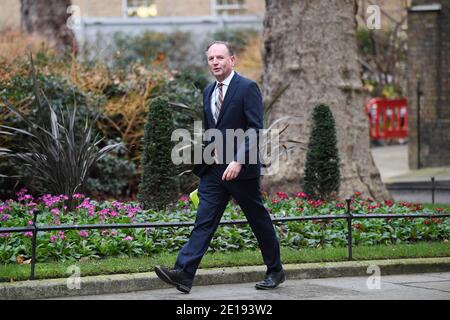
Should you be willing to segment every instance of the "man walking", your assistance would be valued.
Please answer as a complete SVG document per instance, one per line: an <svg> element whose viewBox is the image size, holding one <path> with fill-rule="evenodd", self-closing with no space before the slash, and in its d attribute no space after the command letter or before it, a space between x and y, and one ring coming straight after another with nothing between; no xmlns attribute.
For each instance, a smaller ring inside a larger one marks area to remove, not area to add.
<svg viewBox="0 0 450 320"><path fill-rule="evenodd" d="M235 143L226 139L226 129L249 131L253 130L257 132L263 128L263 108L261 94L256 83L239 75L233 70L235 61L233 51L227 42L215 41L207 49L208 68L216 80L205 89L203 101L204 121L205 129L216 129L223 135L222 146L216 146L213 152L215 161L211 164L204 163L195 166L194 173L201 178L198 192L200 200L197 212L195 224L188 241L179 252L174 268L170 270L163 267L156 267L155 271L160 279L174 286L185 294L190 292L195 274L202 258L207 250L229 200L232 196L242 209L258 241L267 270L265 279L255 285L256 289L273 289L286 280L280 257L280 249L274 228L268 212L263 204L260 191L260 173L261 167L259 159L254 163L248 163L249 154L252 150L248 140L241 145L233 146L233 155L227 154L220 150L229 150L225 144Z"/></svg>

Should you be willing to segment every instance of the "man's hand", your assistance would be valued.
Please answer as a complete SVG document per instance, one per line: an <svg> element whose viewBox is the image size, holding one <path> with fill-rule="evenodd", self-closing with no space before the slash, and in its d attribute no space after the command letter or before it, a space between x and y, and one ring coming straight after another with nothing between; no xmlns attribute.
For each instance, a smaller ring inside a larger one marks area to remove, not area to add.
<svg viewBox="0 0 450 320"><path fill-rule="evenodd" d="M241 164L235 161L232 161L228 166L224 173L223 172L222 180L230 181L236 178L241 170L242 166Z"/></svg>

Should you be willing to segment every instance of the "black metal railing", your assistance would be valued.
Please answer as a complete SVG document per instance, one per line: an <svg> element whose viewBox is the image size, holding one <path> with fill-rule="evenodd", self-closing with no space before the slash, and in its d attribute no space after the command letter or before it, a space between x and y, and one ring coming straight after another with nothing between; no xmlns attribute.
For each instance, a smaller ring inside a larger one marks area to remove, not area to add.
<svg viewBox="0 0 450 320"><path fill-rule="evenodd" d="M416 191L425 190L431 190L431 203L435 205L436 191L450 191L450 180L439 181L435 181L435 177L431 177L431 184L425 181L419 182L416 181L412 182L396 182L388 184L387 185L388 190L412 190Z"/></svg>
<svg viewBox="0 0 450 320"><path fill-rule="evenodd" d="M194 226L194 222L170 222L148 223L116 224L99 224L77 225L65 225L43 226L37 226L37 219L38 213L35 209L34 214L33 224L26 227L18 227L0 228L0 233L32 232L32 251L30 281L35 279L36 251L37 232L71 230L106 229L141 228L156 228L179 227L189 227ZM271 222L278 223L282 223L294 221L321 220L336 220L340 219L347 220L347 238L348 260L353 260L352 221L358 219L388 219L419 218L427 218L450 217L450 213L422 214L361 214L353 213L351 209L351 199L346 199L347 207L346 214L337 215L333 214L313 216L287 217L273 218ZM248 220L233 220L229 221L221 221L219 225L234 225L247 224Z"/></svg>

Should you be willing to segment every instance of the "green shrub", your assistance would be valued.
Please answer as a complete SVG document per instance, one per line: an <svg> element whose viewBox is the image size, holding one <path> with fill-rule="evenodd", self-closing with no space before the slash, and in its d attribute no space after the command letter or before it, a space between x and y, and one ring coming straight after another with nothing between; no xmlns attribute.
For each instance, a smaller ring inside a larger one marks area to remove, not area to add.
<svg viewBox="0 0 450 320"><path fill-rule="evenodd" d="M161 33L157 32L145 32L139 35L130 37L130 35L119 32L113 36L115 52L112 61L114 67L120 69L126 69L136 63L142 63L145 65L152 65L162 63L166 64L170 68L178 68L182 66L190 65L193 54L193 46L190 33L186 32Z"/></svg>
<svg viewBox="0 0 450 320"><path fill-rule="evenodd" d="M131 191L130 186L136 173L136 167L135 163L127 158L123 149L118 149L113 151L95 163L88 177L85 189L86 189L86 194L92 194L96 196L96 198L113 197L116 199L130 196ZM121 142L120 139L108 141L108 145L113 145Z"/></svg>
<svg viewBox="0 0 450 320"><path fill-rule="evenodd" d="M337 140L336 135L335 122L330 108L326 105L321 104L315 107L312 116L312 125L305 166L304 191L312 197L326 199L337 196L340 183L339 156L337 146Z"/></svg>
<svg viewBox="0 0 450 320"><path fill-rule="evenodd" d="M225 41L229 42L234 49L236 53L242 52L252 39L256 38L259 32L253 29L246 28L240 29L225 29L219 30L213 33L210 41L214 40Z"/></svg>
<svg viewBox="0 0 450 320"><path fill-rule="evenodd" d="M150 101L148 107L147 122L144 129L144 139L141 159L142 179L139 188L138 198L146 209L154 208L163 209L175 199L177 194L177 183L175 167L171 159L171 155L173 144L171 140L171 136L174 129L171 111L167 97L158 97Z"/></svg>
<svg viewBox="0 0 450 320"><path fill-rule="evenodd" d="M92 128L94 124L86 119L81 129L77 131L76 117L77 113L76 107L70 108L66 106L65 111L68 116L64 117L63 108L60 103L55 108L48 100L41 90L36 77L33 61L31 59L31 66L34 97L34 102L37 109L37 120L33 121L19 110L9 101L3 98L4 103L9 111L23 124L22 128L12 126L0 125L2 137L22 136L21 143L13 143L11 148L0 148L0 156L9 159L14 163L31 170L35 180L39 182L40 191L56 194L66 194L70 196L81 190L90 169L94 163L122 144L116 144L103 147L99 150L98 146L101 140L98 134L94 136Z"/></svg>

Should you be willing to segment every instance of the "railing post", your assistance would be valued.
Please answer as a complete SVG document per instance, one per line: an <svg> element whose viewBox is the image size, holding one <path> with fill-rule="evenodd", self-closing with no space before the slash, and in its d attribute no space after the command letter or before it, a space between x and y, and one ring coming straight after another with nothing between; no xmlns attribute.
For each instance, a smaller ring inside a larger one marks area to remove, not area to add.
<svg viewBox="0 0 450 320"><path fill-rule="evenodd" d="M35 278L35 273L36 253L36 246L38 229L37 224L37 218L38 212L35 208L33 211L34 216L33 221L33 226L34 228L32 234L33 232L32 241L32 252L31 269L30 280L34 280Z"/></svg>
<svg viewBox="0 0 450 320"><path fill-rule="evenodd" d="M347 211L348 235L348 239L347 243L348 251L348 259L349 261L353 260L352 253L352 245L353 247L352 240L352 222L351 203L351 199L346 199L347 205Z"/></svg>
<svg viewBox="0 0 450 320"><path fill-rule="evenodd" d="M434 206L435 202L435 177L431 177L431 183L432 199L432 203Z"/></svg>

